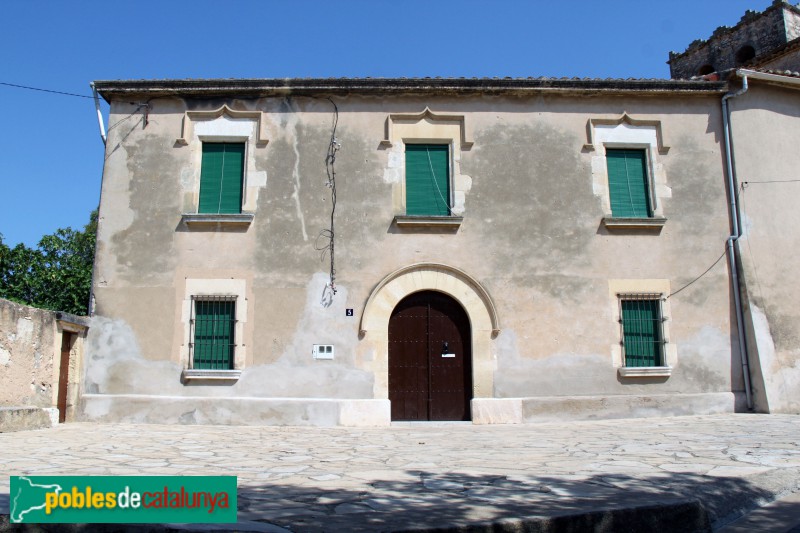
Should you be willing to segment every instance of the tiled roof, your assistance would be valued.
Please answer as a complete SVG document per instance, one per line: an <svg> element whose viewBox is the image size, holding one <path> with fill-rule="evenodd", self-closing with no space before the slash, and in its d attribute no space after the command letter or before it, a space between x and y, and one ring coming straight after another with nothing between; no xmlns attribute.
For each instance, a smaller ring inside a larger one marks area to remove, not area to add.
<svg viewBox="0 0 800 533"><path fill-rule="evenodd" d="M777 70L758 68L751 68L751 70L764 73L790 77L796 78L800 78L800 72L787 70Z"/></svg>

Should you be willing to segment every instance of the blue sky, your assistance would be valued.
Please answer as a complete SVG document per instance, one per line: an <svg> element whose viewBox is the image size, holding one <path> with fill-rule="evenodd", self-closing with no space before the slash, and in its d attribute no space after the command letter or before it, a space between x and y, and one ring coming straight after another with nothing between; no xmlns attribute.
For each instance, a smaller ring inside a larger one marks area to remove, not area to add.
<svg viewBox="0 0 800 533"><path fill-rule="evenodd" d="M288 1L106 1L56 2L11 0L3 3L3 27L0 38L0 82L90 95L89 82L101 79L325 77L505 77L668 77L668 51L682 51L694 38L708 38L718 25L735 25L747 9L764 10L772 0L518 0ZM35 246L41 237L63 227L81 228L98 203L103 157L93 100L0 86L4 110L0 138L4 154L0 161L0 231L6 244Z"/></svg>

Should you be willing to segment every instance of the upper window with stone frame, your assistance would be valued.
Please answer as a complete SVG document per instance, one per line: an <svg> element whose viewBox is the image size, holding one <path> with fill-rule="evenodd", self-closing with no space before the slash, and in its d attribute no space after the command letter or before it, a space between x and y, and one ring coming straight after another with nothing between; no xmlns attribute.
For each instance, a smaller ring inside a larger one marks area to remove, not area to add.
<svg viewBox="0 0 800 533"><path fill-rule="evenodd" d="M393 224L405 231L414 231L420 227L424 231L456 232L462 222L466 207L467 196L472 186L472 178L462 173L461 160L462 154L473 146L464 114L438 114L426 108L418 113L394 113L387 116L385 126L385 137L380 144L381 148L388 151L387 164L384 174L384 180L392 184L392 202L395 214Z"/></svg>
<svg viewBox="0 0 800 533"><path fill-rule="evenodd" d="M198 209L198 213L205 214L230 214L241 213L242 209L244 169L246 143L226 142L203 142Z"/></svg>
<svg viewBox="0 0 800 533"><path fill-rule="evenodd" d="M405 144L405 197L406 215L411 216L448 216L452 214L451 203L451 187L449 153L449 146L445 144Z"/></svg>
<svg viewBox="0 0 800 533"><path fill-rule="evenodd" d="M616 218L649 218L653 216L653 205L651 191L651 181L648 175L648 154L646 149L622 149L606 148L606 156L611 215Z"/></svg>
<svg viewBox="0 0 800 533"><path fill-rule="evenodd" d="M593 154L591 163L593 192L602 200L603 214L602 224L608 229L631 229L660 231L666 222L662 200L671 197L671 190L667 183L665 170L661 159L670 151L663 141L661 120L636 119L624 114L617 118L590 118L587 125L587 142L583 149Z"/></svg>
<svg viewBox="0 0 800 533"><path fill-rule="evenodd" d="M246 227L252 222L258 203L259 193L266 187L267 173L256 166L256 155L268 145L266 113L255 110L235 110L223 105L215 110L185 110L179 137L175 142L176 147L188 147L190 168L185 169L192 179L181 180L185 190L183 208L182 221L189 229L203 231L216 230L220 225Z"/></svg>

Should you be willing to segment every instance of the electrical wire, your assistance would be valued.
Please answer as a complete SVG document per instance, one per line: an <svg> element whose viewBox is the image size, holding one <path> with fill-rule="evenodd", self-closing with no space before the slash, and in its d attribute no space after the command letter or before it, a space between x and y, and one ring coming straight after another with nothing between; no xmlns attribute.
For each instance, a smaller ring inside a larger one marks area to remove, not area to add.
<svg viewBox="0 0 800 533"><path fill-rule="evenodd" d="M448 215L452 215L452 211L450 207L450 202L445 199L439 186L436 177L435 171L433 167L431 158L430 154L430 150L428 146L426 146L426 151L432 178L434 184L438 193L439 197L445 205L448 211ZM449 150L448 152L448 158L449 156Z"/></svg>
<svg viewBox="0 0 800 533"><path fill-rule="evenodd" d="M787 180L775 180L753 181L746 181L742 182L742 190L744 190L748 185L753 184L759 184L782 183L787 183L800 182L800 179L791 179Z"/></svg>
<svg viewBox="0 0 800 533"><path fill-rule="evenodd" d="M682 287L666 296L665 300L677 294L690 286L706 275L710 271L719 263L722 258L726 255L727 251L723 251L723 252L716 261L701 274L691 281Z"/></svg>
<svg viewBox="0 0 800 533"><path fill-rule="evenodd" d="M44 92L63 95L84 98L92 99L95 97L73 93L66 92L53 90L21 85L4 82L0 82L0 86L1 85L29 90Z"/></svg>
<svg viewBox="0 0 800 533"><path fill-rule="evenodd" d="M120 119L116 122L108 127L107 131L109 132L123 122L129 119L135 115L143 105L147 105L145 104L140 104L136 109L126 116Z"/></svg>
<svg viewBox="0 0 800 533"><path fill-rule="evenodd" d="M756 284L760 293L764 295L764 292L759 279L758 272L753 252L751 246L751 235L749 231L745 240L750 257L755 279ZM741 203L743 214L746 215L748 210L745 199L746 195L742 194L745 190L745 181L741 185L741 193L737 196L741 199Z"/></svg>
<svg viewBox="0 0 800 533"><path fill-rule="evenodd" d="M331 194L332 204L330 218L330 228L321 230L315 243L315 248L321 251L321 259L324 260L327 253L330 259L329 286L334 296L337 292L335 284L336 271L335 266L335 215L337 199L335 162L337 153L341 147L336 137L336 133L339 117L338 106L329 96L328 99L334 107L334 115L330 140L325 160L327 179L326 186L331 189ZM323 245L319 244L320 239L327 239L327 243Z"/></svg>

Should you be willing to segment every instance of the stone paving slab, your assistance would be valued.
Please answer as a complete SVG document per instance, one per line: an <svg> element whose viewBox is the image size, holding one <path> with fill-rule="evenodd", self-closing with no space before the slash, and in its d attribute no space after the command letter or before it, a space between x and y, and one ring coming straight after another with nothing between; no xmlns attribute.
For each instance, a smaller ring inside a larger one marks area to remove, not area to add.
<svg viewBox="0 0 800 533"><path fill-rule="evenodd" d="M753 509L800 488L800 417L785 415L729 415L493 426L419 424L377 428L255 427L105 424L68 424L49 429L0 434L0 516L0 529L17 529L7 524L9 475L238 475L239 523L233 529L243 531L396 531L434 529L468 531L577 531L601 525L607 530L707 531L720 528ZM165 529L218 530L219 526L172 526Z"/></svg>

